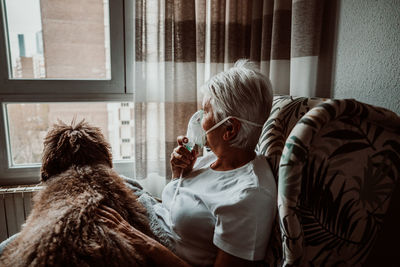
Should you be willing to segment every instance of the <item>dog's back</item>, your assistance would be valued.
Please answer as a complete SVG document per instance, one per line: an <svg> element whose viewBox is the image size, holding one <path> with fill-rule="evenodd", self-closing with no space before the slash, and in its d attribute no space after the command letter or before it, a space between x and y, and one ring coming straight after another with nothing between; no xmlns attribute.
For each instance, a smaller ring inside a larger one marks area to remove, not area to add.
<svg viewBox="0 0 400 267"><path fill-rule="evenodd" d="M97 208L101 205L109 206L119 212L121 216L138 229L151 236L144 208L137 202L135 197L124 184L115 172L103 165L74 167L48 181L44 189L35 196L33 209L18 238L6 247L0 262L5 266L141 266L145 266L150 259L136 253L134 245L116 230L111 229L97 217Z"/></svg>

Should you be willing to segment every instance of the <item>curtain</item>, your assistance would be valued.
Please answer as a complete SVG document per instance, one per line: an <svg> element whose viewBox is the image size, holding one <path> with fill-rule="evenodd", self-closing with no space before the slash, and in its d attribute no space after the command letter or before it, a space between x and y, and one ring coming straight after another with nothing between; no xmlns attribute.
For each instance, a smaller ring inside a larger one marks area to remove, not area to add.
<svg viewBox="0 0 400 267"><path fill-rule="evenodd" d="M135 13L135 108L134 113L135 127L135 177L165 182L170 176L169 164L170 154L176 145L176 136L186 134L186 126L190 117L201 105L201 85L213 75L232 66L235 61L242 58L248 58L256 63L264 74L270 77L275 94L285 94L307 96L316 96L316 87L320 52L323 0L165 0L136 0Z"/></svg>

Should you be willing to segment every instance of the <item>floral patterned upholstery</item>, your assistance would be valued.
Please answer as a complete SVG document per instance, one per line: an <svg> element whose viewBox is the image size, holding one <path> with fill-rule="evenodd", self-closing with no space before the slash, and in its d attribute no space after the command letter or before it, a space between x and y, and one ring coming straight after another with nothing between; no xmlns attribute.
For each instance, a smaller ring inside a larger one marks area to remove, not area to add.
<svg viewBox="0 0 400 267"><path fill-rule="evenodd" d="M256 150L265 155L268 159L273 171L276 181L278 181L278 172L280 160L286 139L293 128L302 116L315 106L323 102L323 99L317 98L295 97L282 95L274 97L272 109L269 117L266 123L264 124L261 136L258 144Z"/></svg>
<svg viewBox="0 0 400 267"><path fill-rule="evenodd" d="M329 100L312 109L301 118L287 138L280 162L278 188L278 204L280 224L282 234L283 266L329 266L344 265L355 266L363 263L371 250L383 224L383 219L400 176L400 117L387 110L358 102L354 100Z"/></svg>
<svg viewBox="0 0 400 267"><path fill-rule="evenodd" d="M400 176L400 117L388 110L361 103L354 100L329 100L282 96L275 96L270 118L265 124L257 149L266 155L273 169L278 185L278 206L279 214L270 242L264 266L308 266L359 265L363 263L371 250L383 224L383 219Z"/></svg>
<svg viewBox="0 0 400 267"><path fill-rule="evenodd" d="M278 176L279 164L286 138L302 116L315 106L321 103L324 100L317 98L295 97L289 96L274 96L273 106L269 118L265 124L257 146L257 150L266 156L271 166L277 185L278 183ZM267 266L279 266L282 259L282 254L281 233L279 225L279 218L277 214L274 228L271 237L265 261Z"/></svg>

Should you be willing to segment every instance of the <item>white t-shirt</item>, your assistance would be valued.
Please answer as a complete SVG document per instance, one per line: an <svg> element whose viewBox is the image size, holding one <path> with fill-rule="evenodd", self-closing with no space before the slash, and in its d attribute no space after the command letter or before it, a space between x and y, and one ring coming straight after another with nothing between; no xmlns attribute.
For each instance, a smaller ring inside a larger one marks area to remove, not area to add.
<svg viewBox="0 0 400 267"><path fill-rule="evenodd" d="M233 170L225 171L215 171L209 167L217 158L212 152L205 156L198 159L191 173L184 178L174 200L173 199L178 183L178 179L171 181L164 189L162 195L162 203L156 204L155 209L161 223L165 229L173 238L176 242L175 246L177 255L191 264L197 266L213 265L216 257L218 248L232 255L252 261L259 260L264 258L276 211L276 184L269 165L263 156L257 155L254 160L243 166Z"/></svg>

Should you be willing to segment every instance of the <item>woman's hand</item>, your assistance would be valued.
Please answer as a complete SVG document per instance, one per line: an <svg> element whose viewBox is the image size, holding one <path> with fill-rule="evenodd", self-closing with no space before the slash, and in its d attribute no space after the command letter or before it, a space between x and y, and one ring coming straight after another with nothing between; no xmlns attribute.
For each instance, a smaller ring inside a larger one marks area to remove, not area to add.
<svg viewBox="0 0 400 267"><path fill-rule="evenodd" d="M172 252L161 244L155 240L141 232L132 226L125 220L122 217L118 212L111 208L105 206L101 206L98 210L98 214L103 223L105 223L108 227L117 231L126 236L139 252L141 252L149 256L154 262L157 266L161 266L191 267L188 264L178 257Z"/></svg>
<svg viewBox="0 0 400 267"><path fill-rule="evenodd" d="M158 242L141 232L128 223L118 212L111 208L106 206L101 206L98 210L98 214L102 222L107 225L111 229L113 229L120 233L125 235L130 242L135 245L136 248L140 251L145 251L152 248Z"/></svg>
<svg viewBox="0 0 400 267"><path fill-rule="evenodd" d="M197 158L198 154L197 150L195 149L194 149L190 152L189 150L185 148L183 144L188 142L188 141L187 137L181 136L180 135L177 139L178 146L174 149L171 155L170 163L172 172L172 178L179 178L181 174L181 173L183 169L183 175L190 173Z"/></svg>

